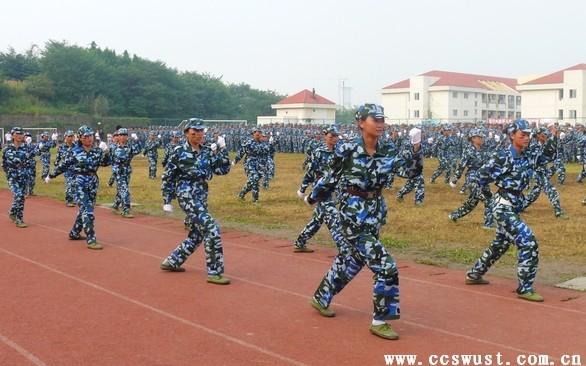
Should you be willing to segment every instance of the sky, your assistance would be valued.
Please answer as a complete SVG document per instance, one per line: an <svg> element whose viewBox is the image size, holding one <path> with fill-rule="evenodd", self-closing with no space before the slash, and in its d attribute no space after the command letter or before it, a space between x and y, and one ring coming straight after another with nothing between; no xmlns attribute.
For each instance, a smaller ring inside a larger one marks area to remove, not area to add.
<svg viewBox="0 0 586 366"><path fill-rule="evenodd" d="M208 72L232 83L248 83L254 88L274 90L287 96L312 87L320 95L340 103L340 83L351 88L351 104L380 101L380 90L386 85L432 70L439 70L507 77L547 74L586 61L586 1L499 0L479 1L450 0L402 1L383 0L339 1L300 0L284 1L243 0L239 1L117 0L86 1L82 0L6 0L0 6L0 53L12 47L21 53L33 45L43 46L48 40L66 41L70 44L88 46L93 40L100 46L162 62L181 71Z"/></svg>

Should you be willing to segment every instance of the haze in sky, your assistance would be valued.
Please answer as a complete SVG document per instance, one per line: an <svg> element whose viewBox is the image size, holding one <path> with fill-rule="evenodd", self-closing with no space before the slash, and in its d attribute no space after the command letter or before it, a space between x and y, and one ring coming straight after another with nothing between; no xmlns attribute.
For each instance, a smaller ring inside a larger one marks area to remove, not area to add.
<svg viewBox="0 0 586 366"><path fill-rule="evenodd" d="M41 46L48 40L62 40L85 47L94 41L100 46L162 62L179 70L205 72L220 76L227 82L245 82L256 88L274 90L285 95L314 87L318 93L338 103L340 81L351 87L351 104L380 100L380 89L389 84L431 70L440 70L509 77L549 73L586 61L586 1L503 0L477 1L456 0L394 1L389 0L335 1L267 1L259 0L225 1L131 0L73 1L7 0L0 6L0 51L5 53L10 46L21 52L35 44Z"/></svg>

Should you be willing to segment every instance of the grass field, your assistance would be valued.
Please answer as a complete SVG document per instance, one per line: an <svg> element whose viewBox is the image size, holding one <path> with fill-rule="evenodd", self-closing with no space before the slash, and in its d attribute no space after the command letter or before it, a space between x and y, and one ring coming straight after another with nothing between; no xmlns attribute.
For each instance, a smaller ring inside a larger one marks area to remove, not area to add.
<svg viewBox="0 0 586 366"><path fill-rule="evenodd" d="M389 208L388 221L381 234L382 241L398 259L410 259L428 265L465 268L472 264L494 237L494 230L488 231L482 228L482 204L471 214L455 223L449 221L446 215L462 203L465 196L449 188L440 178L435 185L428 184L428 178L437 164L437 159L429 159L425 161L426 197L423 207L416 207L413 203L413 194L408 195L401 204L393 197L405 181L398 177L393 188L385 192ZM210 211L219 221L223 229L238 229L293 240L310 219L313 210L297 198L295 193L303 176L301 165L303 158L300 154L276 154L276 175L268 191L261 190L259 205L250 204L250 193L244 203L235 197L246 180L241 163L226 176L216 176L210 183ZM586 185L574 183L580 166L571 164L567 168L568 174L566 186L558 187L561 195L562 207L571 219L564 221L557 220L547 198L542 194L523 216L535 232L540 248L540 266L538 282L553 283L586 274L586 207L580 204L586 193ZM139 204L133 208L134 213L143 213L153 215L163 215L160 188L160 179L150 181L147 177L147 160L141 155L134 158L131 185L132 201ZM64 200L63 177L59 177L47 185L41 182L39 162L36 189L37 194ZM515 277L516 250L512 247L491 272L508 277ZM110 167L100 169L99 175L101 180L98 203L110 204L116 191L106 185L110 172ZM333 245L325 225L311 242L326 245ZM178 205L174 203L176 209L173 215L179 220L183 217ZM5 177L2 173L0 187L7 188ZM163 173L159 165L158 177Z"/></svg>

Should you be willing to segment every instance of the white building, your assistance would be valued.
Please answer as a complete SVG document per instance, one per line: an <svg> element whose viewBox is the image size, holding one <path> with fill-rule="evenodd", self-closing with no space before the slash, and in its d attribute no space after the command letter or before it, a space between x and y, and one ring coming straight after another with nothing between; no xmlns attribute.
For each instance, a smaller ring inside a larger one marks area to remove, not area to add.
<svg viewBox="0 0 586 366"><path fill-rule="evenodd" d="M306 89L298 93L290 96L280 101L276 104L271 105L272 109L276 110L276 116L257 116L257 124L261 125L278 123L291 124L335 124L336 107L335 103L315 93L315 88L311 91Z"/></svg>
<svg viewBox="0 0 586 366"><path fill-rule="evenodd" d="M517 79L440 71L431 71L387 86L382 89L382 103L389 123L417 123L423 120L432 120L459 122L470 122L493 119L517 118L521 117L521 95L515 90Z"/></svg>
<svg viewBox="0 0 586 366"><path fill-rule="evenodd" d="M522 114L523 118L532 119L541 119L545 118L562 120L573 123L577 121L584 122L586 118L586 64L579 64L569 68L552 73L518 85L517 88L520 92L523 100L522 109Z"/></svg>

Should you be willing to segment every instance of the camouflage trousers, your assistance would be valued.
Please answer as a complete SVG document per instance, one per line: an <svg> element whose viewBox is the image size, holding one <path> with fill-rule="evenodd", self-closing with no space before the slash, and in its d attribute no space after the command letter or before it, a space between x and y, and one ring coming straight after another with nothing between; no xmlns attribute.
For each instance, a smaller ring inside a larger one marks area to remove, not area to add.
<svg viewBox="0 0 586 366"><path fill-rule="evenodd" d="M22 221L23 219L23 215L25 199L26 191L25 193L27 178L23 175L15 177L7 177L8 185L11 191L13 197L11 207L8 214L14 216L17 220Z"/></svg>
<svg viewBox="0 0 586 366"><path fill-rule="evenodd" d="M268 189L269 187L269 182L274 178L275 172L275 164L273 159L269 158L268 160L267 158L267 165L265 170L263 173L263 182L262 184L264 189Z"/></svg>
<svg viewBox="0 0 586 366"><path fill-rule="evenodd" d="M433 172L431 178L431 182L435 182L436 179L443 173L445 173L445 177L444 179L445 183L448 183L449 181L450 176L452 175L453 165L448 159L444 158L440 159L439 160L439 165L437 169Z"/></svg>
<svg viewBox="0 0 586 366"><path fill-rule="evenodd" d="M149 177L150 179L154 179L156 178L157 168L157 160L158 160L156 155L147 155L149 167Z"/></svg>
<svg viewBox="0 0 586 366"><path fill-rule="evenodd" d="M562 159L558 158L554 160L554 161L550 171L551 176L557 174L557 180L558 184L562 184L562 186L565 182L566 176L566 170L565 165Z"/></svg>
<svg viewBox="0 0 586 366"><path fill-rule="evenodd" d="M586 179L586 162L582 164L582 169L580 173L577 178L577 182L581 184L585 177Z"/></svg>
<svg viewBox="0 0 586 366"><path fill-rule="evenodd" d="M303 229L294 243L295 248L301 248L306 246L308 240L314 236L319 230L324 221L328 228L337 247L340 252L348 254L349 252L349 245L344 238L341 232L338 211L333 201L329 200L327 201L321 201L317 203L310 221Z"/></svg>
<svg viewBox="0 0 586 366"><path fill-rule="evenodd" d="M247 175L247 181L240 192L239 195L240 198L244 198L244 197L248 192L252 191L252 201L255 202L259 199L259 184L261 177L260 171L253 169L249 169L246 171Z"/></svg>
<svg viewBox="0 0 586 366"><path fill-rule="evenodd" d="M346 240L350 245L348 253L340 252L334 259L333 264L322 280L314 294L315 300L325 307L329 306L334 295L340 292L360 271L366 265L373 273L373 319L378 320L385 320L396 319L400 318L399 293L399 283L398 270L394 260L378 239L378 235L368 231L355 232L356 228L342 228Z"/></svg>
<svg viewBox="0 0 586 366"><path fill-rule="evenodd" d="M485 206L484 215L484 227L491 227L493 223L493 216L491 202L490 198L487 200L482 194L480 188L477 183L471 181L470 186L471 192L465 202L460 207L453 211L450 215L455 220L459 219L465 216L474 210L477 206L480 201L483 201Z"/></svg>
<svg viewBox="0 0 586 366"><path fill-rule="evenodd" d="M517 273L518 281L517 293L521 294L533 291L533 285L536 275L539 261L538 254L539 254L537 241L532 231L526 223L521 220L519 216L511 206L496 203L493 212L497 224L496 237L470 270L468 271L468 275L472 278L478 278L484 275L495 262L507 251L511 244L516 244L518 251L517 255L518 259ZM498 194L494 197L494 202L498 201Z"/></svg>
<svg viewBox="0 0 586 366"><path fill-rule="evenodd" d="M34 188L36 184L36 164L33 164L35 165L28 168L27 167L27 172L25 188L25 194L28 195L32 195L34 192Z"/></svg>
<svg viewBox="0 0 586 366"><path fill-rule="evenodd" d="M119 206L122 210L122 213L126 214L130 212L131 200L129 188L130 173L120 172L112 175L115 177L117 191L114 200L113 204L113 208L118 208Z"/></svg>
<svg viewBox="0 0 586 366"><path fill-rule="evenodd" d="M94 213L96 198L99 182L97 175L75 175L75 202L78 206L79 209L73 226L70 232L70 236L79 236L82 230L86 233L86 239L88 243L96 242L96 237L94 227L95 216Z"/></svg>
<svg viewBox="0 0 586 366"><path fill-rule="evenodd" d="M398 192L396 197L399 199L403 199L403 196L409 193L415 189L415 204L422 204L425 197L425 187L424 178L422 174L418 175L418 176L408 179L404 186Z"/></svg>
<svg viewBox="0 0 586 366"><path fill-rule="evenodd" d="M66 203L73 204L75 203L75 175L72 173L66 173L64 174L65 184L65 199Z"/></svg>
<svg viewBox="0 0 586 366"><path fill-rule="evenodd" d="M202 205L194 202L191 196L178 196L178 202L187 215L186 219L190 226L190 230L187 238L176 247L169 255L166 259L174 266L181 266L187 259L203 242L204 244L207 272L209 276L216 275L220 275L224 273L224 265L223 248L218 224Z"/></svg>
<svg viewBox="0 0 586 366"><path fill-rule="evenodd" d="M535 177L535 185L531 189L529 193L525 198L522 209L524 210L537 200L541 192L544 191L553 207L556 214L561 214L562 212L560 201L560 197L559 193L553 185L545 172L536 172Z"/></svg>
<svg viewBox="0 0 586 366"><path fill-rule="evenodd" d="M41 177L44 178L49 174L50 170L50 157L51 157L50 153L43 153L42 155L41 153L40 159L42 167L42 172Z"/></svg>

